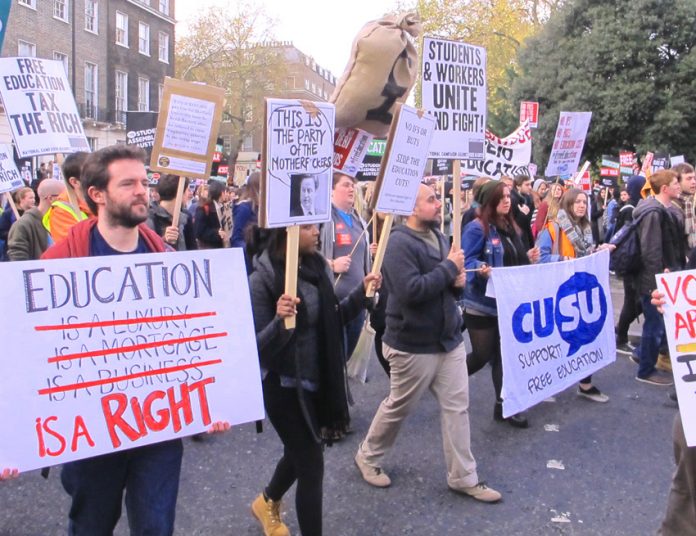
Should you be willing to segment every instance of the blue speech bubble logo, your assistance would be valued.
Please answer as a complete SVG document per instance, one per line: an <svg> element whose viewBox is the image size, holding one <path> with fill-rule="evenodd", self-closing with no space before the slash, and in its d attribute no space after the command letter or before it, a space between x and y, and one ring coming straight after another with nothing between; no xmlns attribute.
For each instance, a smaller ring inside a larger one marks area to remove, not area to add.
<svg viewBox="0 0 696 536"><path fill-rule="evenodd" d="M560 286L556 295L555 318L555 323L563 340L569 344L569 351L567 355L571 356L584 345L591 343L599 336L605 324L607 313L607 299L603 288L594 274L584 272L578 272Z"/></svg>

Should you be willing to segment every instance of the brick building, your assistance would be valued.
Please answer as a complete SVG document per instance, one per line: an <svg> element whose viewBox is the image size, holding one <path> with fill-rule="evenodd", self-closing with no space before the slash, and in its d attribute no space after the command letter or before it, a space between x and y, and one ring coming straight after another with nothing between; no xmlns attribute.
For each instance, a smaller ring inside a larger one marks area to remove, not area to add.
<svg viewBox="0 0 696 536"><path fill-rule="evenodd" d="M158 111L161 89L165 76L174 76L174 43L175 37L174 0L13 0L1 56L31 56L62 61L73 92L88 140L93 150L125 140L125 110ZM5 111L0 109L0 143L10 143L11 136Z"/></svg>

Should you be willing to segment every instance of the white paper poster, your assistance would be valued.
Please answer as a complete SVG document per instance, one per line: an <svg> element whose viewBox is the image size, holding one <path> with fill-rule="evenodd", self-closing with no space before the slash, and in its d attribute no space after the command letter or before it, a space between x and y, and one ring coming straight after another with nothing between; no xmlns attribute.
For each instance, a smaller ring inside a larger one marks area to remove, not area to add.
<svg viewBox="0 0 696 536"><path fill-rule="evenodd" d="M264 414L255 333L242 250L233 249L85 258L0 264L0 295L9 321L0 326L4 348L0 358L0 421L8 432L0 436L0 466L24 471L202 432L218 420L234 424L262 419Z"/></svg>
<svg viewBox="0 0 696 536"><path fill-rule="evenodd" d="M431 143L429 157L434 158L463 159L480 160L484 159L484 149L487 107L486 52L484 48L468 44L425 37L422 56L422 98L423 108L434 115L438 124Z"/></svg>
<svg viewBox="0 0 696 536"><path fill-rule="evenodd" d="M578 168L591 118L592 112L565 112L561 111L552 150L545 172L545 176L562 176L576 173Z"/></svg>
<svg viewBox="0 0 696 536"><path fill-rule="evenodd" d="M266 138L265 175L262 187L262 200L265 218L260 218L267 228L280 227L298 224L319 223L330 221L330 201L334 152L334 134L335 106L328 103L293 100L267 99L267 121L265 133Z"/></svg>
<svg viewBox="0 0 696 536"><path fill-rule="evenodd" d="M207 155L210 135L215 109L215 102L203 100L183 95L172 94L169 103L166 126L163 137L162 148L200 155Z"/></svg>
<svg viewBox="0 0 696 536"><path fill-rule="evenodd" d="M532 175L529 168L532 154L532 137L529 123L526 121L513 132L504 138L499 137L487 130L486 133L485 160L462 160L461 170L464 175L487 176L498 179L504 175L512 176L519 175Z"/></svg>
<svg viewBox="0 0 696 536"><path fill-rule="evenodd" d="M378 190L375 210L379 212L408 216L412 214L419 188L427 161L430 142L435 128L435 121L433 117L406 105L402 105L389 135L388 150L377 185Z"/></svg>
<svg viewBox="0 0 696 536"><path fill-rule="evenodd" d="M570 261L505 268L493 268L492 281L497 303L503 367L503 413L505 417L518 413L571 386L615 360L616 352L613 309L609 279L609 251L602 251L590 256Z"/></svg>
<svg viewBox="0 0 696 536"><path fill-rule="evenodd" d="M666 302L664 306L664 319L675 386L687 445L696 448L696 270L690 270L665 274L660 274L656 276L658 290L664 294Z"/></svg>
<svg viewBox="0 0 696 536"><path fill-rule="evenodd" d="M25 185L14 161L12 148L4 144L0 144L0 193L9 192L17 189Z"/></svg>
<svg viewBox="0 0 696 536"><path fill-rule="evenodd" d="M0 92L18 153L21 158L46 154L71 153L90 150L70 86L67 80L63 62L38 58L9 57L0 59Z"/></svg>

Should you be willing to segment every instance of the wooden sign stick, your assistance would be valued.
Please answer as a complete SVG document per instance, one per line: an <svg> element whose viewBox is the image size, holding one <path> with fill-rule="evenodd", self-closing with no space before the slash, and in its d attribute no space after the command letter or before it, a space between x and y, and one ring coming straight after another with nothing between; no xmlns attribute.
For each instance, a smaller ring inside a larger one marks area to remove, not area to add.
<svg viewBox="0 0 696 536"><path fill-rule="evenodd" d="M300 225L294 225L286 228L287 233L286 256L285 279L285 294L295 297L297 296L297 290L299 246L299 239ZM293 316L284 318L284 323L285 329L294 329L296 326L296 316Z"/></svg>
<svg viewBox="0 0 696 536"><path fill-rule="evenodd" d="M441 219L440 230L444 235L445 229L446 202L446 192L445 194L446 186L446 176L442 178L440 185L441 211Z"/></svg>
<svg viewBox="0 0 696 536"><path fill-rule="evenodd" d="M455 159L453 165L453 217L452 235L453 241L452 243L454 248L459 249L461 248L461 222L462 218L461 193L461 162L459 159Z"/></svg>
<svg viewBox="0 0 696 536"><path fill-rule="evenodd" d="M6 192L5 194L9 204L17 220L20 218L20 213L19 215L18 209L10 192Z"/></svg>
<svg viewBox="0 0 696 536"><path fill-rule="evenodd" d="M176 199L175 204L175 212L172 216L172 226L178 229L181 210L183 202L183 197L186 180L184 176L180 176L178 183Z"/></svg>
<svg viewBox="0 0 696 536"><path fill-rule="evenodd" d="M383 225L376 253L371 272L373 274L380 274L390 233L394 218L394 215L390 213L386 215ZM375 289L372 283L367 290L366 295L368 297L374 297L375 293Z"/></svg>

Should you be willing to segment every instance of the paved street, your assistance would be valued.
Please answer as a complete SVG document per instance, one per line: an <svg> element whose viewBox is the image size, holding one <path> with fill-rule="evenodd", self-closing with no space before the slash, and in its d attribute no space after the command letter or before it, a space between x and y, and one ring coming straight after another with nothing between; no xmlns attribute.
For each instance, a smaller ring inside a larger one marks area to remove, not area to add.
<svg viewBox="0 0 696 536"><path fill-rule="evenodd" d="M502 504L487 506L447 490L436 402L429 394L406 423L394 449L384 466L393 481L391 489L374 489L361 480L352 458L381 399L388 390L387 379L376 362L372 364L368 384L352 384L354 434L326 451L324 534L343 536L402 535L433 536L470 534L515 535L654 535L663 514L672 470L671 427L675 409L668 402L667 389L635 382L635 366L621 353L615 362L594 376L595 383L612 398L608 404L598 404L578 398L572 389L558 395L555 402L545 402L530 410L531 428L521 431L493 421L493 389L487 367L471 378L471 402L472 442L481 477L505 495ZM253 425L238 426L229 433L196 444L187 439L177 516L177 535L261 535L248 506L270 476L282 446L268 423L263 434L257 435ZM47 482L35 471L0 487L0 536L65 535L68 501L60 485L59 470L53 469ZM293 534L298 534L292 491L284 504L285 518ZM128 534L125 515L116 534ZM556 460L563 469L546 468L550 460ZM623 300L615 294L615 316ZM555 425L558 431L545 431L545 425ZM639 326L633 325L632 333L639 333Z"/></svg>

